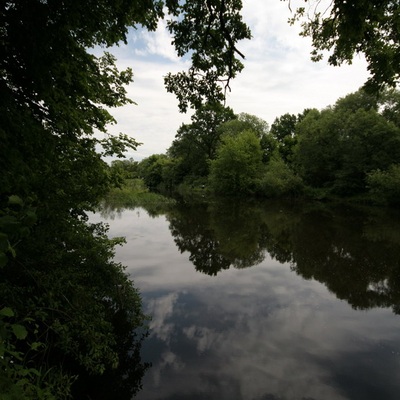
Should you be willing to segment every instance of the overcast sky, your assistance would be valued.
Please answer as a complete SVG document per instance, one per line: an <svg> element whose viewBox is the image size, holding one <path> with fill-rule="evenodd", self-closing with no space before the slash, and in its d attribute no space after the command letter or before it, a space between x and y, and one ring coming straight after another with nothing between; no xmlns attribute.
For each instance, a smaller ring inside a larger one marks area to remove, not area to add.
<svg viewBox="0 0 400 400"><path fill-rule="evenodd" d="M365 60L358 55L350 66L333 67L328 65L326 59L316 64L310 60L310 39L299 37L300 25L290 26L287 21L291 16L287 1L273 0L244 0L242 14L252 32L253 40L240 42L237 47L246 57L243 71L232 83L227 103L237 114L243 112L255 115L272 124L275 118L287 113L298 113L307 108L322 108L335 103L337 99L357 90L366 80L368 76ZM121 68L132 67L134 74L134 81L128 88L128 95L138 104L123 107L111 111L119 123L108 130L113 133L123 132L143 143L136 152L127 153L127 158L132 157L136 160L140 160L152 154L164 153L173 140L177 130L182 123L190 123L190 114L180 114L174 95L167 93L164 87L163 78L168 72L177 72L187 68L187 64L176 56L164 23L160 23L157 31L152 33L138 30L130 32L127 45L120 46L111 50L118 60L117 65ZM296 6L292 0L292 9Z"/></svg>

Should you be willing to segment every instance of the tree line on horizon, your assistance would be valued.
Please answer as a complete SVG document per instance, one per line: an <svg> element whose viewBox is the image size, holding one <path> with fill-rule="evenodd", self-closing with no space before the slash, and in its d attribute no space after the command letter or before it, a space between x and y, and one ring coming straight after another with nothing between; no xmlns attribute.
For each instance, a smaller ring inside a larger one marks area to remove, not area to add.
<svg viewBox="0 0 400 400"><path fill-rule="evenodd" d="M207 104L194 113L190 124L182 124L166 154L154 154L138 162L131 160L114 161L111 169L123 171L126 177L141 177L150 189L163 191L176 190L180 187L205 187L214 194L232 196L290 197L308 196L319 199L332 197L357 198L364 201L388 205L398 204L400 196L400 92L396 90L385 91L378 97L361 89L337 100L334 105L321 110L307 109L297 115L287 113L275 119L271 127L263 120L253 115L243 113L236 115L231 108L219 105Z"/></svg>

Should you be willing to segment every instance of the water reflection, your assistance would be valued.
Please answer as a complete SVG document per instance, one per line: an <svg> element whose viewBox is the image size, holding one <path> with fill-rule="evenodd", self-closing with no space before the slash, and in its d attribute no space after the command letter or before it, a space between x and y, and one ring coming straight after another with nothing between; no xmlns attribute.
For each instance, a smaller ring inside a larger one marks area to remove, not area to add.
<svg viewBox="0 0 400 400"><path fill-rule="evenodd" d="M400 251L399 214L395 211L389 212L320 206L316 208L308 205L273 203L229 203L183 204L167 210L157 218L151 217L142 210L126 210L110 224L112 234L126 236L129 243L118 252L119 260L128 266L128 271L141 291L146 313L152 315L149 338L145 341L142 356L153 364L143 380L143 390L136 396L140 400L219 399L240 400L354 400L397 399L400 388L400 330L399 313Z"/></svg>
<svg viewBox="0 0 400 400"><path fill-rule="evenodd" d="M262 263L266 254L282 263L289 262L293 270L306 279L315 279L324 284L341 299L348 301L354 308L366 309L373 307L392 307L394 312L399 313L400 295L400 232L398 228L399 214L393 211L349 209L315 208L291 204L273 203L255 204L226 202L207 205L183 205L167 215L172 235L180 251L190 253L190 260L198 271L214 276L220 271L229 267L242 268L249 267Z"/></svg>

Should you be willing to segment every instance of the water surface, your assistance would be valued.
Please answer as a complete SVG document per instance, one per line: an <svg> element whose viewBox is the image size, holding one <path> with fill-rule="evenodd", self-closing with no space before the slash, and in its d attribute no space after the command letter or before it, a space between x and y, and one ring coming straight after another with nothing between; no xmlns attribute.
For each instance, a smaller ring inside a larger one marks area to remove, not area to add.
<svg viewBox="0 0 400 400"><path fill-rule="evenodd" d="M136 396L140 400L216 399L289 400L398 399L400 391L400 249L399 213L374 210L367 212L354 209L284 205L275 203L240 204L232 201L223 203L183 205L152 216L143 209L106 213L95 217L109 222L111 236L126 236L127 244L118 250L117 257L124 265L142 294L145 310L152 317L150 335L144 344L143 359L152 363L143 382L143 390Z"/></svg>

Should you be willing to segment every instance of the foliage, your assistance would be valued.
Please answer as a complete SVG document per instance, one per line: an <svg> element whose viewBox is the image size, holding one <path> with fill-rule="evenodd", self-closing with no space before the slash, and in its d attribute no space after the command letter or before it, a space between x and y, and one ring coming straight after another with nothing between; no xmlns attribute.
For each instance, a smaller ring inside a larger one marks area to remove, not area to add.
<svg viewBox="0 0 400 400"><path fill-rule="evenodd" d="M138 388L144 368L138 356L140 341L134 330L145 323L139 295L119 264L113 261L114 247L120 241L108 239L105 227L87 224L86 212L95 208L113 185L120 184L127 170L125 163L116 164L111 168L103 161L102 156L122 157L127 148L134 149L140 144L126 134L112 136L107 133L108 125L115 122L109 109L133 103L127 96L125 86L132 81L132 70L118 71L114 57L106 52L99 58L87 49L112 46L126 41L129 28L143 27L155 31L159 19L170 13L169 27L179 56L190 53L193 60L189 72L167 77L167 89L176 92L182 109L222 97L221 78L226 86L243 67L235 55L237 41L251 36L240 15L241 1L221 0L209 2L166 0L168 1L89 0L84 2L10 0L2 3L0 14L0 143L0 269L0 309L7 310L1 321L2 341L1 375L8 377L2 395L23 398L60 398L79 387L79 379L71 386L74 376L112 374L116 391L124 387L124 398L130 398ZM83 391L76 398L91 396ZM115 392L113 398L123 398ZM129 380L131 389L125 389Z"/></svg>
<svg viewBox="0 0 400 400"><path fill-rule="evenodd" d="M234 137L228 136L223 138L223 142L217 151L217 158L211 162L210 181L211 187L216 193L230 195L241 195L254 193L260 174L262 167L262 151L259 140L254 132L250 131L245 131Z"/></svg>
<svg viewBox="0 0 400 400"><path fill-rule="evenodd" d="M313 110L308 112L306 116L296 126L297 145L295 147L293 161L305 183L313 187L329 189L333 193L343 196L354 195L367 192L366 181L367 175L375 170L386 170L400 158L400 130L387 117L388 113L379 113L377 101L362 90L338 100L334 106L321 111Z"/></svg>
<svg viewBox="0 0 400 400"><path fill-rule="evenodd" d="M303 190L303 183L301 178L294 173L278 154L274 154L266 167L262 177L259 182L258 193L263 196L273 198L291 197L300 195Z"/></svg>
<svg viewBox="0 0 400 400"><path fill-rule="evenodd" d="M388 90L384 91L378 100L378 104L380 108L380 112L385 119L391 122L400 128L400 90Z"/></svg>
<svg viewBox="0 0 400 400"><path fill-rule="evenodd" d="M367 176L367 185L370 192L373 197L377 202L386 204L395 205L399 205L400 199L400 164L393 164L385 171L379 170L374 170L370 172Z"/></svg>
<svg viewBox="0 0 400 400"><path fill-rule="evenodd" d="M17 257L22 269L14 262L10 262L3 268L0 289L2 293L2 304L10 304L17 319L25 322L26 337L19 336L10 339L6 344L6 351L27 354L22 358L8 363L7 370L13 371L14 377L18 379L18 371L35 369L39 372L33 376L26 376L28 383L36 387L34 378L38 377L44 388L64 386L59 389L67 393L72 389L71 384L75 375L81 375L86 371L94 375L99 375L110 369L116 370L125 356L124 351L118 347L121 340L133 351L140 343L135 335L136 329L146 321L141 311L141 303L139 295L124 272L121 265L112 261L116 244L121 243L120 239L108 240L105 227L101 225L88 225L83 221L70 219L62 221L52 221L52 230L43 222L37 224L35 231L35 242L27 241L19 245L21 254ZM21 380L15 380L14 385L22 385ZM136 367L143 369L140 363L136 361ZM51 384L51 377L59 377ZM48 248L44 249L41 244L46 243ZM127 371L120 370L122 377ZM34 394L26 398L37 398ZM15 389L11 386L10 393ZM115 323L118 318L119 324Z"/></svg>
<svg viewBox="0 0 400 400"><path fill-rule="evenodd" d="M271 127L270 133L275 140L277 141L278 145L277 147L282 158L285 162L290 162L293 153L293 149L296 143L295 130L297 124L301 119L299 115L299 117L293 114L287 113L275 119Z"/></svg>
<svg viewBox="0 0 400 400"><path fill-rule="evenodd" d="M229 120L225 122L218 128L222 135L236 136L244 131L253 131L259 139L260 139L268 133L269 129L268 123L257 116L246 113L240 113L237 118Z"/></svg>
<svg viewBox="0 0 400 400"><path fill-rule="evenodd" d="M138 165L139 163L131 158L128 160L125 159L121 160L113 160L111 163L111 168L110 170L112 174L116 175L121 179L125 180L126 179L133 179L138 177Z"/></svg>
<svg viewBox="0 0 400 400"><path fill-rule="evenodd" d="M385 90L380 96L372 95L364 89L359 90L337 100L335 104L322 110L308 109L297 115L287 113L276 119L269 130L266 122L255 116L243 113L230 120L231 110L209 105L196 112L191 125L182 125L166 155L153 156L143 162L144 177L150 187L181 189L186 194L196 195L196 188L208 183L207 194L214 192L220 195L245 194L269 197L304 196L322 200L332 198L351 198L365 202L378 201L378 183L372 183L372 176L393 175L388 169L400 159L400 133L398 115L400 101L399 92L395 90ZM380 202L393 204L394 200L383 200L383 191ZM206 193L200 190L198 194L202 197ZM248 143L242 138L248 134ZM262 164L258 159L260 149Z"/></svg>
<svg viewBox="0 0 400 400"><path fill-rule="evenodd" d="M221 132L218 128L225 122L235 118L233 111L228 107L224 107L219 104L214 104L208 103L197 110L191 118L192 124L183 124L179 129L172 144L168 150L168 154L177 161L178 177L178 183L182 182L184 175L193 178L207 176L209 172L209 160L215 159L216 149L220 141Z"/></svg>
<svg viewBox="0 0 400 400"><path fill-rule="evenodd" d="M355 92L348 94L344 97L337 100L334 107L336 111L341 111L344 113L348 114L356 112L359 110L369 111L373 110L378 112L378 101L380 96L376 94L372 94L368 93L365 89L361 88Z"/></svg>
<svg viewBox="0 0 400 400"><path fill-rule="evenodd" d="M243 65L237 57L244 58L243 54L237 49L236 44L243 39L250 39L251 35L249 29L242 19L240 12L242 5L241 0L217 0L202 2L194 0L182 2L172 0L165 3L177 18L168 21L168 28L174 37L173 42L179 56L190 54L192 64L188 71L175 74L169 74L164 78L167 90L176 94L180 110L185 112L189 105L196 109L207 102L218 103L224 99L226 90L230 90L230 81L243 69Z"/></svg>
<svg viewBox="0 0 400 400"><path fill-rule="evenodd" d="M164 166L168 163L167 156L163 154L154 154L146 158L141 161L138 166L138 172L140 177L145 183L147 187L154 190L163 182L163 172Z"/></svg>
<svg viewBox="0 0 400 400"><path fill-rule="evenodd" d="M366 191L365 181L367 174L372 171L378 169L386 170L394 162L400 159L400 130L386 120L374 110L367 111L360 109L347 117L345 137L340 136L341 163L340 167L336 172L336 177L334 190L339 193L350 194Z"/></svg>
<svg viewBox="0 0 400 400"><path fill-rule="evenodd" d="M15 315L12 309L8 307L4 307L0 312L0 332L1 336L0 349L0 391L3 399L66 399L70 397L70 389L75 377L64 375L56 376L56 371L47 371L45 375L49 375L46 380L41 366L34 367L24 365L23 361L29 352L36 354L45 346L43 342L37 342L29 343L28 348L26 352L18 351L13 343L20 341L25 340L28 335L28 330L26 326L32 325L32 320L27 318L23 321L13 322Z"/></svg>
<svg viewBox="0 0 400 400"><path fill-rule="evenodd" d="M294 162L299 173L307 184L317 187L321 187L333 184L335 177L335 173L339 167L340 151L337 146L338 142L338 136L340 129L343 125L342 121L334 118L333 110L328 109L320 111L315 109L310 111L300 123L296 127L297 145L294 152Z"/></svg>
<svg viewBox="0 0 400 400"><path fill-rule="evenodd" d="M297 20L303 20L302 25L303 29L302 35L311 37L314 49L311 54L314 61L322 59L324 51L331 50L328 61L332 65L340 65L345 62L350 64L355 54L364 53L371 76L367 82L367 86L376 91L386 85L394 87L399 80L400 74L400 6L397 1L389 0L364 0L348 1L334 0L330 5L316 1L305 2L309 7L298 7L294 17L291 21L293 23Z"/></svg>
<svg viewBox="0 0 400 400"><path fill-rule="evenodd" d="M32 228L36 222L37 218L35 210L29 202L25 202L18 196L12 195L8 197L8 201L4 210L0 210L0 268L3 268L8 262L9 257L14 258L16 257L16 249L19 243L30 234Z"/></svg>

